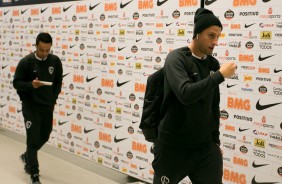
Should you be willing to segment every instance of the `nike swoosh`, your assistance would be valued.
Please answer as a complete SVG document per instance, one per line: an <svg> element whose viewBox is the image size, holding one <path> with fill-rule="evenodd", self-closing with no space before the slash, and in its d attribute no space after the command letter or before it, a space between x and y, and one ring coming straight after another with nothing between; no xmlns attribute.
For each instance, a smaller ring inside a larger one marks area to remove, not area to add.
<svg viewBox="0 0 282 184"><path fill-rule="evenodd" d="M70 74L71 73L67 73L67 74L62 75L62 79L63 78Z"/></svg>
<svg viewBox="0 0 282 184"><path fill-rule="evenodd" d="M261 100L258 100L256 104L256 109L258 110L262 110L278 105L282 103L282 102L270 104L264 105L262 105L258 102Z"/></svg>
<svg viewBox="0 0 282 184"><path fill-rule="evenodd" d="M0 105L0 108L2 108L8 104L3 104L5 105Z"/></svg>
<svg viewBox="0 0 282 184"><path fill-rule="evenodd" d="M124 49L125 48L127 47L121 47L123 48L118 48L118 51L120 51Z"/></svg>
<svg viewBox="0 0 282 184"><path fill-rule="evenodd" d="M278 73L282 71L282 68L281 70L277 70L275 67L274 72L274 73Z"/></svg>
<svg viewBox="0 0 282 184"><path fill-rule="evenodd" d="M227 88L230 88L237 85L238 84L231 85L227 84Z"/></svg>
<svg viewBox="0 0 282 184"><path fill-rule="evenodd" d="M70 6L66 8L64 6L63 8L63 12L65 12L74 5L70 5Z"/></svg>
<svg viewBox="0 0 282 184"><path fill-rule="evenodd" d="M241 129L239 126L239 132L242 132L250 129L251 128L245 129Z"/></svg>
<svg viewBox="0 0 282 184"><path fill-rule="evenodd" d="M266 3L272 0L262 0L262 2Z"/></svg>
<svg viewBox="0 0 282 184"><path fill-rule="evenodd" d="M2 64L2 70L6 68L8 65L4 66Z"/></svg>
<svg viewBox="0 0 282 184"><path fill-rule="evenodd" d="M121 128L123 126L119 126L115 125L115 129Z"/></svg>
<svg viewBox="0 0 282 184"><path fill-rule="evenodd" d="M61 25L57 25L56 28L59 28L60 26Z"/></svg>
<svg viewBox="0 0 282 184"><path fill-rule="evenodd" d="M93 6L92 7L90 3L89 8L90 11L97 7L101 2Z"/></svg>
<svg viewBox="0 0 282 184"><path fill-rule="evenodd" d="M280 182L257 182L255 179L255 175L252 180L252 184L275 184Z"/></svg>
<svg viewBox="0 0 282 184"><path fill-rule="evenodd" d="M147 167L139 167L140 170L143 170Z"/></svg>
<svg viewBox="0 0 282 184"><path fill-rule="evenodd" d="M112 103L114 101L107 101L107 103Z"/></svg>
<svg viewBox="0 0 282 184"><path fill-rule="evenodd" d="M68 122L68 121L61 122L59 119L58 125L60 126Z"/></svg>
<svg viewBox="0 0 282 184"><path fill-rule="evenodd" d="M206 4L208 6L217 1L218 0L206 0L205 2L205 6Z"/></svg>
<svg viewBox="0 0 282 184"><path fill-rule="evenodd" d="M87 75L86 80L86 82L89 82L98 77L98 76L90 78L89 79Z"/></svg>
<svg viewBox="0 0 282 184"><path fill-rule="evenodd" d="M69 116L73 114L74 113L67 113L67 116Z"/></svg>
<svg viewBox="0 0 282 184"><path fill-rule="evenodd" d="M86 53L80 53L80 56L82 56Z"/></svg>
<svg viewBox="0 0 282 184"><path fill-rule="evenodd" d="M132 121L132 124L134 124L138 122L139 121Z"/></svg>
<svg viewBox="0 0 282 184"><path fill-rule="evenodd" d="M129 138L125 138L117 139L115 135L114 140L114 142L117 143L127 139Z"/></svg>
<svg viewBox="0 0 282 184"><path fill-rule="evenodd" d="M275 54L269 56L263 57L262 58L260 53L258 60L261 61L262 61L271 57L275 56Z"/></svg>
<svg viewBox="0 0 282 184"><path fill-rule="evenodd" d="M171 25L173 22L171 23L166 23L166 25L167 27Z"/></svg>
<svg viewBox="0 0 282 184"><path fill-rule="evenodd" d="M10 10L9 10L5 12L4 10L4 15L6 15Z"/></svg>
<svg viewBox="0 0 282 184"><path fill-rule="evenodd" d="M143 39L136 39L136 42L138 42L142 40Z"/></svg>
<svg viewBox="0 0 282 184"><path fill-rule="evenodd" d="M71 44L70 49L74 47L76 45L72 45Z"/></svg>
<svg viewBox="0 0 282 184"><path fill-rule="evenodd" d="M41 13L43 13L50 7L48 7L44 9L41 9Z"/></svg>
<svg viewBox="0 0 282 184"><path fill-rule="evenodd" d="M130 4L133 0L130 1L124 4L123 5L121 0L120 7L121 9L125 8L128 4Z"/></svg>
<svg viewBox="0 0 282 184"><path fill-rule="evenodd" d="M113 27L117 24L111 24L111 27Z"/></svg>
<svg viewBox="0 0 282 184"><path fill-rule="evenodd" d="M17 109L17 113L18 113L22 112L22 110Z"/></svg>
<svg viewBox="0 0 282 184"><path fill-rule="evenodd" d="M125 84L129 82L130 82L130 80L128 81L124 81L126 82L119 83L119 82L118 80L116 84L118 88L119 87L120 87Z"/></svg>
<svg viewBox="0 0 282 184"><path fill-rule="evenodd" d="M94 152L96 150L91 150L90 148L90 152Z"/></svg>
<svg viewBox="0 0 282 184"><path fill-rule="evenodd" d="M24 14L28 9L28 8L25 10L21 10L21 14Z"/></svg>
<svg viewBox="0 0 282 184"><path fill-rule="evenodd" d="M253 160L252 167L256 168L266 166L270 164L255 164L255 160L254 162Z"/></svg>
<svg viewBox="0 0 282 184"><path fill-rule="evenodd" d="M157 6L161 6L166 2L169 0L164 0L162 1L158 0L157 2Z"/></svg>
<svg viewBox="0 0 282 184"><path fill-rule="evenodd" d="M92 129L86 130L88 129L84 128L84 133L86 134L95 130L96 129Z"/></svg>
<svg viewBox="0 0 282 184"><path fill-rule="evenodd" d="M128 57L126 57L126 59L130 59L132 56Z"/></svg>
<svg viewBox="0 0 282 184"><path fill-rule="evenodd" d="M255 24L256 23L253 23L248 25L246 24L245 23L245 28L247 28Z"/></svg>

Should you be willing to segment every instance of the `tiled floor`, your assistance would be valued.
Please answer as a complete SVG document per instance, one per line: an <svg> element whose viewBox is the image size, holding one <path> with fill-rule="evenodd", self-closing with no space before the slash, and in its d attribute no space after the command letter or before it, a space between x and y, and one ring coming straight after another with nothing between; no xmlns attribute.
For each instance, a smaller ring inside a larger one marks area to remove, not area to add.
<svg viewBox="0 0 282 184"><path fill-rule="evenodd" d="M119 184L134 183L138 184L139 182L135 179L128 176L105 167L80 158L47 145L43 147L42 151L39 151L41 182L44 184ZM24 173L23 169L23 165L19 158L19 156L25 148L25 137L1 128L0 129L0 183L7 184L28 184L30 180L28 175ZM77 164L68 162L68 160L76 160ZM83 166L84 168L80 167Z"/></svg>

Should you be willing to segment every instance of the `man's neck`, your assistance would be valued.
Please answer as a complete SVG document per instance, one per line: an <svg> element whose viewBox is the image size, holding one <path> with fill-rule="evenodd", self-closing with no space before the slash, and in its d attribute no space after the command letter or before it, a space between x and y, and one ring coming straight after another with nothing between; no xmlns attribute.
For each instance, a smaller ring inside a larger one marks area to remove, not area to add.
<svg viewBox="0 0 282 184"><path fill-rule="evenodd" d="M193 56L201 60L202 60L206 59L207 55L201 54L200 53L196 47L194 41L192 41L192 42L189 46L189 47L191 51Z"/></svg>

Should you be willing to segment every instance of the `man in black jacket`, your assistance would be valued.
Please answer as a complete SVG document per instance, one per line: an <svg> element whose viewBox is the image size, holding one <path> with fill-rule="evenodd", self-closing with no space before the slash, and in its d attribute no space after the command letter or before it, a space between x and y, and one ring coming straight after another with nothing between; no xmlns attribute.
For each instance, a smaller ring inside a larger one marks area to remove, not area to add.
<svg viewBox="0 0 282 184"><path fill-rule="evenodd" d="M62 86L62 72L63 72L61 60L56 56L49 53L52 45L52 37L47 33L40 33L36 39L36 51L26 56L20 60L16 69L13 84L14 88L16 89L22 103L22 111L24 119L27 139L26 142L27 145L26 152L20 156L20 157L25 164L25 171L31 175L31 184L40 184L39 175L38 151L48 140L52 130L53 114L54 107Z"/></svg>
<svg viewBox="0 0 282 184"><path fill-rule="evenodd" d="M222 29L222 25L219 19L210 11L201 7L195 12L194 23L194 29L193 40L190 45L182 48L176 49L168 54L164 66L164 97L163 106L169 107L161 121L158 130L159 134L154 149L154 159L152 165L155 171L153 184L177 184L188 175L193 184L222 184L222 179L223 165L220 147L219 132L219 122L220 114L219 103L220 99L219 84L223 82L225 78L235 75L236 65L232 62L225 63L220 66L218 60L211 56L214 48L218 43L218 39L221 34ZM185 63L187 60L194 65L195 69L187 69ZM193 76L187 74L190 70L194 71Z"/></svg>

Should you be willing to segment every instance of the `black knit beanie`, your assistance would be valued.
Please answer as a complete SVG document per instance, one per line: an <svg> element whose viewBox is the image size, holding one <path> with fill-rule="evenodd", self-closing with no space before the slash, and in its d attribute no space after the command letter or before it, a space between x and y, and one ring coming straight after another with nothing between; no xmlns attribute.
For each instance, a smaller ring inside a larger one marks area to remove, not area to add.
<svg viewBox="0 0 282 184"><path fill-rule="evenodd" d="M223 29L222 25L220 21L210 10L203 8L198 8L196 12L194 18L194 26L193 39L195 38L197 34L201 32L205 29L211 26L215 26L214 25L221 27L221 31Z"/></svg>

